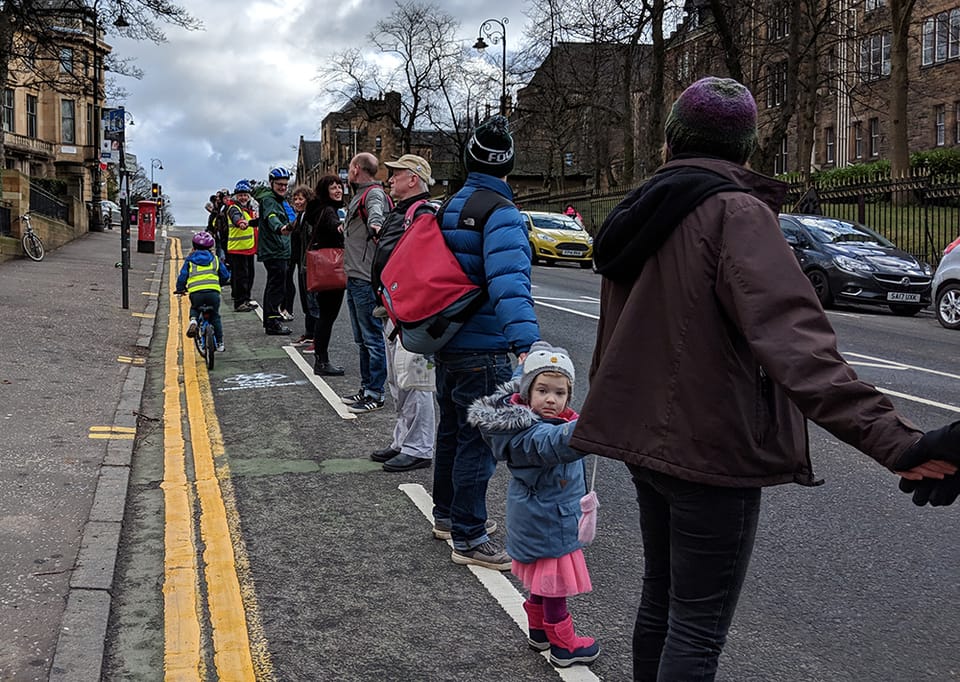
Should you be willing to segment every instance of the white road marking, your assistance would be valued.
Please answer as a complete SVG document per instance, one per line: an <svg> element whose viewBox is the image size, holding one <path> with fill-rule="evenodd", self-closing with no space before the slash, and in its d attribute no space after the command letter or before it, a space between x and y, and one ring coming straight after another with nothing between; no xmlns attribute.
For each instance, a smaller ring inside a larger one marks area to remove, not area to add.
<svg viewBox="0 0 960 682"><path fill-rule="evenodd" d="M548 301L567 302L571 302L582 303L586 297L574 298L550 297L536 297L536 301ZM593 302L591 298L591 302Z"/></svg>
<svg viewBox="0 0 960 682"><path fill-rule="evenodd" d="M948 411L958 413L960 413L960 407L948 404L930 400L880 387L877 387L880 391L888 395L916 402Z"/></svg>
<svg viewBox="0 0 960 682"><path fill-rule="evenodd" d="M343 419L356 419L356 414L349 412L347 407L342 401L337 393L319 377L313 374L313 370L311 366L297 348L288 345L284 345L283 349L307 378L317 389L338 415Z"/></svg>
<svg viewBox="0 0 960 682"><path fill-rule="evenodd" d="M525 640L527 634L527 619L522 607L524 598L507 578L499 571L470 565L466 566L495 599L504 611L515 621ZM400 484L399 489L407 495L426 518L432 526L433 520L432 510L433 506L432 498L420 484ZM575 665L568 668L553 668L563 682L599 682L599 678L585 666ZM549 660L549 650L540 653ZM446 542L452 549L452 541Z"/></svg>
<svg viewBox="0 0 960 682"><path fill-rule="evenodd" d="M843 354L846 356L858 357L867 360L884 363L888 366L895 366L896 369L905 368L948 378L960 380L960 375L950 373L918 366L909 365L876 357L851 352Z"/></svg>
<svg viewBox="0 0 960 682"><path fill-rule="evenodd" d="M596 320L599 320L599 315L593 314L571 309L564 307L544 302L538 298L534 298L535 304L569 313Z"/></svg>

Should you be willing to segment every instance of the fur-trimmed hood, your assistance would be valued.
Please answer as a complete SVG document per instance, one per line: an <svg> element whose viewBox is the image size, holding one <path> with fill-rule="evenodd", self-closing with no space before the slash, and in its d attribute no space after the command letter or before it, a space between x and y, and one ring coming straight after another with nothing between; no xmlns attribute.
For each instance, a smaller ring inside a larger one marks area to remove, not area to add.
<svg viewBox="0 0 960 682"><path fill-rule="evenodd" d="M468 410L468 423L484 431L497 432L512 432L522 430L530 427L542 419L533 412L529 406L513 402L511 397L519 391L519 379L512 379L500 385L492 394L477 399Z"/></svg>

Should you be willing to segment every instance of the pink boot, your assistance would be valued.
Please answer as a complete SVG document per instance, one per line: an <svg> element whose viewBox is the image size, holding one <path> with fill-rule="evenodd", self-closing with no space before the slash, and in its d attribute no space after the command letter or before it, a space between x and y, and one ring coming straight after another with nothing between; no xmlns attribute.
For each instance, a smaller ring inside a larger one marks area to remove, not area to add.
<svg viewBox="0 0 960 682"><path fill-rule="evenodd" d="M559 667L567 667L575 663L590 664L599 656L599 645L594 638L578 636L575 632L572 617L568 614L564 620L558 623L543 623L550 645L550 659L553 664Z"/></svg>
<svg viewBox="0 0 960 682"><path fill-rule="evenodd" d="M528 643L531 648L538 651L544 651L550 648L550 643L544 630L543 615L543 608L542 604L535 604L526 599L522 605L528 616Z"/></svg>

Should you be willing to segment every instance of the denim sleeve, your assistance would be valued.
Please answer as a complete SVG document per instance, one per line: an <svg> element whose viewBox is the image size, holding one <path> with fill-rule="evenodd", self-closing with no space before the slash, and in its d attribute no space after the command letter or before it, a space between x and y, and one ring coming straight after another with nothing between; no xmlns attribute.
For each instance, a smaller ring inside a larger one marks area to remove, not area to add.
<svg viewBox="0 0 960 682"><path fill-rule="evenodd" d="M519 466L553 466L563 463L576 461L584 457L583 453L573 450L569 445L570 439L577 422L575 421L559 424L540 422L513 435L509 447L509 463Z"/></svg>

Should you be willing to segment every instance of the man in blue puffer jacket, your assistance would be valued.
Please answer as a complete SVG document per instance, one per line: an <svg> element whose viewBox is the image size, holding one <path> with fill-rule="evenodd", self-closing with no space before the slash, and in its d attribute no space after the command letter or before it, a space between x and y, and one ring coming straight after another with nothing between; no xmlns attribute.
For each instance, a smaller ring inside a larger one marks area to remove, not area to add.
<svg viewBox="0 0 960 682"><path fill-rule="evenodd" d="M511 351L521 362L540 335L531 294L531 262L527 226L512 200L512 192L505 180L514 163L514 148L506 117L494 116L476 128L464 151L464 162L469 173L464 187L451 198L444 211L441 228L448 246L455 255L467 275L486 290L489 298L442 350L436 354L437 394L440 414L436 444L433 495L434 537L453 540L452 560L459 564L471 564L499 570L509 570L512 562L506 551L488 537L497 525L487 521L486 496L488 482L495 470L495 459L476 427L467 424L467 410L475 399L492 393L496 387L511 378ZM471 216L461 216L466 200L476 191L493 191L506 200L480 224Z"/></svg>

